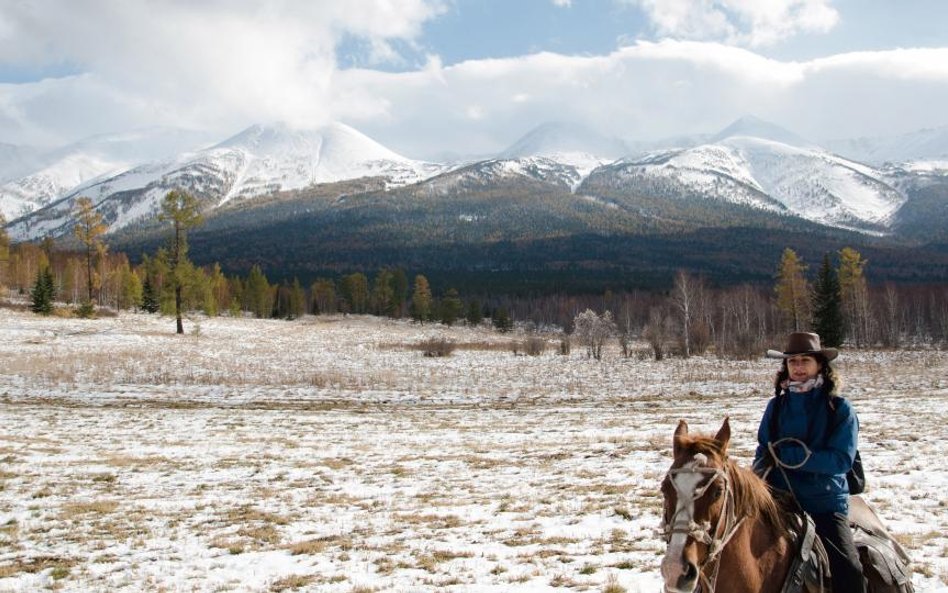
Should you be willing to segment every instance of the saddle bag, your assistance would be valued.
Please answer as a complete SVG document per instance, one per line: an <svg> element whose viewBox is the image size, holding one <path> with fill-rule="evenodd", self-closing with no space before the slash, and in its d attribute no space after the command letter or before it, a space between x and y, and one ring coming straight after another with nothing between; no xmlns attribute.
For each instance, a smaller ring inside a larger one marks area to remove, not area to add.
<svg viewBox="0 0 948 593"><path fill-rule="evenodd" d="M906 559L901 556L892 541L866 530L857 525L853 529L853 537L863 569L863 574L867 582L867 593L914 593L909 567Z"/></svg>

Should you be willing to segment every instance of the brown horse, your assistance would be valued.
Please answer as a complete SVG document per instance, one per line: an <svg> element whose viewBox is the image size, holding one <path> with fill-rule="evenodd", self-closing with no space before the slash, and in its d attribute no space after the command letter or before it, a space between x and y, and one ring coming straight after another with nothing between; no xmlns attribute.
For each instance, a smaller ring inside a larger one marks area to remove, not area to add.
<svg viewBox="0 0 948 593"><path fill-rule="evenodd" d="M767 593L780 592L789 569L794 548L789 529L792 518L782 510L763 481L751 471L740 467L727 457L731 429L726 418L715 437L689 436L687 423L681 420L674 434L674 461L661 486L664 497L664 526L668 544L661 568L666 593L692 593L700 587L704 593L718 591L730 593Z"/></svg>

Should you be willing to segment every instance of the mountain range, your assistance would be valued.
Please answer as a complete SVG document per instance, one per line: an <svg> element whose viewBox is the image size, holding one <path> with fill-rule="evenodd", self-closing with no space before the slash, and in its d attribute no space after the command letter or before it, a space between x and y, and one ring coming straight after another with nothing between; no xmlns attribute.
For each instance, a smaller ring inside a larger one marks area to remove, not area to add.
<svg viewBox="0 0 948 593"><path fill-rule="evenodd" d="M178 186L198 197L209 223L194 236L207 252L240 270L257 254L287 269L313 271L375 265L431 265L433 251L439 250L438 265L448 268L509 269L517 244L531 253L523 265L552 270L605 259L615 244L634 242L647 258L648 246L667 241L668 262L689 260L688 245L676 246L675 236L718 236L727 230L778 242L779 233L797 233L805 249L845 241L899 252L892 260L914 257L904 250L928 249L941 254L948 235L948 130L924 130L901 138L834 141L832 151L769 122L748 116L709 136L678 138L665 143L629 143L571 123L548 123L534 129L493 158L457 163L429 163L403 157L343 123L303 131L283 124L255 125L217 144L198 132L162 129L92 139L51 152L0 144L0 208L10 221L6 228L14 241L71 235L75 199L88 195L105 218L115 243L141 249L158 241L156 217L162 196ZM604 238L612 243L594 254L575 253ZM310 261L280 254L309 248ZM575 251L555 254L573 243Z"/></svg>

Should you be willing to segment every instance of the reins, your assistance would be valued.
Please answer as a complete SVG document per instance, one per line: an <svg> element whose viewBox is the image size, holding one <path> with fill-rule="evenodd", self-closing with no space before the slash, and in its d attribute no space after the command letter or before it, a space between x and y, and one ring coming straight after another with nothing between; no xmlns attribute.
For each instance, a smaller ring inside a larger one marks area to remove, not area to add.
<svg viewBox="0 0 948 593"><path fill-rule="evenodd" d="M675 534L682 534L708 546L707 558L697 568L699 577L707 587L708 593L714 593L720 567L719 556L727 544L736 533L743 522L745 518L737 519L733 492L729 475L725 469L688 467L668 470L669 480L676 491L680 501L684 500L687 504L681 504L664 527L664 534L667 542ZM724 489L724 509L718 518L712 537L710 521L698 524L694 521L693 510L693 503L701 498L717 480L722 480ZM711 476L707 483L690 493L683 493L674 477L680 474L698 474ZM705 572L705 567L714 562L712 575L709 579ZM683 510L686 517L679 518Z"/></svg>
<svg viewBox="0 0 948 593"><path fill-rule="evenodd" d="M799 439L791 437L785 437L774 441L768 442L767 445L770 455L774 462L773 467L777 467L783 477L785 483L793 501L799 511L802 513L803 510L796 496L790 481L784 469L796 470L800 468L808 461L812 454L812 452L804 442ZM784 442L794 443L802 447L805 454L803 459L800 463L792 465L784 463L779 457L776 450L777 446ZM764 473L765 480L767 473ZM770 468L767 471L769 474Z"/></svg>

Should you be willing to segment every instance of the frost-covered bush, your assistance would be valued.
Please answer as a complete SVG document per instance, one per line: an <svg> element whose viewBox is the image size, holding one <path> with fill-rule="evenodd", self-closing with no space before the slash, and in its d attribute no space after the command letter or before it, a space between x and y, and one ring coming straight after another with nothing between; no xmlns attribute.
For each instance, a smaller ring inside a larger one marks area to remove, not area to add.
<svg viewBox="0 0 948 593"><path fill-rule="evenodd" d="M607 339L615 335L617 330L611 311L606 311L600 316L589 308L575 317L573 321L574 329L574 334L587 350L587 356L601 360L603 346Z"/></svg>

